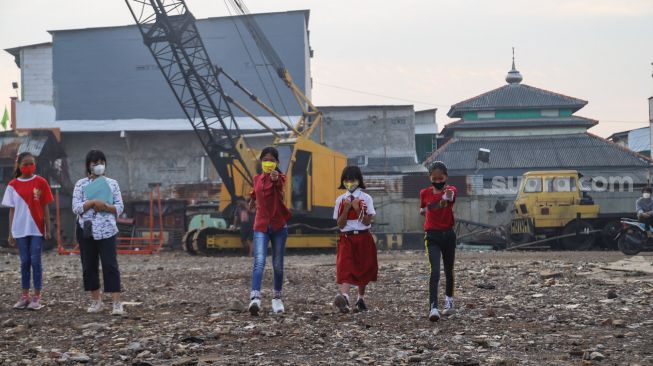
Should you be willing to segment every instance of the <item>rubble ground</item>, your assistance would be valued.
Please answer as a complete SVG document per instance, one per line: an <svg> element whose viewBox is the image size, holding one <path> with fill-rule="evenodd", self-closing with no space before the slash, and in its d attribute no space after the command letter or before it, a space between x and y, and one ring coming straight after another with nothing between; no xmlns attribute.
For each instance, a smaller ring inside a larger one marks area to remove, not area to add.
<svg viewBox="0 0 653 366"><path fill-rule="evenodd" d="M155 255L119 256L127 315L111 317L109 297L105 296L105 311L100 314L87 314L88 296L83 292L79 256L59 256L55 253L44 253L44 308L38 311L15 311L11 307L19 294L19 258L13 253L0 252L0 365L92 364L97 365L325 364L524 365L575 365L584 364L621 365L653 365L653 273L609 266L625 257L619 252L458 252L456 260L456 314L435 323L428 322L427 294L428 266L423 251L379 253L379 281L371 285L366 299L371 312L355 314L336 314L331 304L336 291L334 253L301 253L290 251L286 257L284 300L287 313L278 316L270 313L271 266L268 258L264 283L263 314L253 318L246 310L250 283L251 259L237 256L196 257L178 251ZM640 266L652 265L653 257L638 257Z"/></svg>

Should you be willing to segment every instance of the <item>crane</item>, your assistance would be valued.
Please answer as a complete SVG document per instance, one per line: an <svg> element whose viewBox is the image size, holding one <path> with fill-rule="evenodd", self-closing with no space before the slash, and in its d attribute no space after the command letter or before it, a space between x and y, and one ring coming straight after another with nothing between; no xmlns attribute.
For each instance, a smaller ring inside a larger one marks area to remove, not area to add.
<svg viewBox="0 0 653 366"><path fill-rule="evenodd" d="M288 176L285 199L287 206L293 209L295 219L300 226L332 226L331 207L338 194L338 173L346 164L346 156L327 147L311 139L312 133L321 120L321 115L292 80L289 73L272 47L263 35L258 38L266 40L269 47L265 57L276 57L275 65L280 76L291 89L302 107L303 115L294 127L219 66L212 62L198 31L195 18L188 9L184 0L125 0L146 45L199 139L201 144L220 177L224 188L220 195L220 209L223 213L228 210L238 197L247 195L251 189L253 176L257 170L257 152L248 146L245 136L239 127L233 111L237 108L275 136L275 145L280 153L280 167ZM236 99L225 92L223 83L230 83L281 123L290 131L290 136L285 138L265 123ZM210 247L210 243L224 247L225 232L213 231L214 235L222 235L221 241L210 238L204 231L203 246ZM329 240L321 242L328 246L336 245ZM238 247L239 243L225 245ZM317 119L310 121L311 116Z"/></svg>

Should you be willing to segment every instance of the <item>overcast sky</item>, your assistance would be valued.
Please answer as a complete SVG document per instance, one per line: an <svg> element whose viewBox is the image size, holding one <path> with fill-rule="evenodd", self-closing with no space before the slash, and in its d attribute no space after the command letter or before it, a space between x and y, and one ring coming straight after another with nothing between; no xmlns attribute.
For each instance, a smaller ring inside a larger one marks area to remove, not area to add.
<svg viewBox="0 0 653 366"><path fill-rule="evenodd" d="M653 0L453 0L449 1L431 0L355 0L302 1L296 0L245 0L251 12L262 12L310 9L311 46L316 52L312 61L313 99L317 105L388 104L414 104L417 109L438 108L439 127L451 120L445 115L450 105L505 84L504 77L510 67L512 46L516 47L517 68L523 75L525 84L587 100L589 104L576 114L599 120L601 124L589 131L605 137L614 132L648 126L648 97L653 95L652 67L653 57ZM47 30L123 25L134 22L123 0L58 0L0 0L0 49L51 41ZM4 108L12 94L11 82L19 79L19 71L10 55L0 51L0 108ZM186 0L189 8L197 18L228 15L224 0Z"/></svg>

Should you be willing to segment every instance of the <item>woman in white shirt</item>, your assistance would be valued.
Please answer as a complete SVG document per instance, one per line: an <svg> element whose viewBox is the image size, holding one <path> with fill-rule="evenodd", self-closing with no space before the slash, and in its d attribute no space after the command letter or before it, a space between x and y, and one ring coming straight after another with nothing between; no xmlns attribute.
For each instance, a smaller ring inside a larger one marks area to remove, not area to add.
<svg viewBox="0 0 653 366"><path fill-rule="evenodd" d="M100 291L99 268L99 260L102 264L104 292L111 293L113 302L112 315L123 315L124 311L120 296L121 289L120 274L117 260L116 239L118 232L116 218L125 210L119 186L116 180L105 177L106 158L103 152L98 150L91 150L87 155L85 165L87 176L76 183L73 194L73 212L78 215L77 238L79 244L83 273L84 290L91 292L92 303L86 311L90 313L97 313L102 311L103 305Z"/></svg>

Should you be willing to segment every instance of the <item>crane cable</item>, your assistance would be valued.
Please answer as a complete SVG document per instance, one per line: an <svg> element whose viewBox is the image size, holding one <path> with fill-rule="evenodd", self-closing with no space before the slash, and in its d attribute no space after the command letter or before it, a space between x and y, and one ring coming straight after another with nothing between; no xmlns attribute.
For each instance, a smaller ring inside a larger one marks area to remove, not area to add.
<svg viewBox="0 0 653 366"><path fill-rule="evenodd" d="M285 70L285 66L267 38L266 38L257 22L252 17L251 13L242 0L229 0L233 7L237 13L239 8L242 13L242 16L256 45L269 77L285 113L286 117L289 118L290 114L276 85L275 80L270 71L270 62L278 70L275 70L280 77L280 69ZM241 41L246 49L246 45L241 35ZM287 122L292 125L292 123L289 119ZM266 48L263 51L262 47Z"/></svg>
<svg viewBox="0 0 653 366"><path fill-rule="evenodd" d="M275 105L274 101L264 83L252 54L247 46L243 36L237 24L234 16L226 0L224 0L225 5L243 46L247 54L249 59L252 64L257 75L257 77L273 109L278 110L277 106ZM270 64L266 62L266 58L256 42L255 43L260 55L272 85L282 106L287 119L290 115L272 75L269 70ZM247 17L251 15L245 14L244 17ZM287 122L292 125L292 120Z"/></svg>

